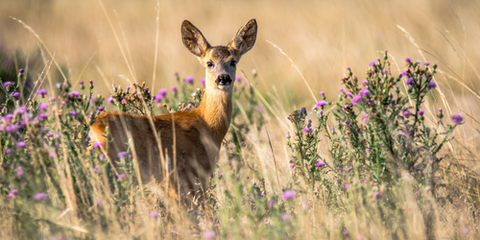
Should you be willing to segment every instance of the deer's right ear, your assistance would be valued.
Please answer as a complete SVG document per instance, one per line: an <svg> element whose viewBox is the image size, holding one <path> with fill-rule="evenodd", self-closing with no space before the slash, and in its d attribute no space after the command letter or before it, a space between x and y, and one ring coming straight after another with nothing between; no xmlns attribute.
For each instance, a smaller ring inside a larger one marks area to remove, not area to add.
<svg viewBox="0 0 480 240"><path fill-rule="evenodd" d="M210 48L209 44L203 35L192 23L187 20L184 20L181 27L182 41L185 47L193 54L198 57L201 57L206 51L206 50Z"/></svg>

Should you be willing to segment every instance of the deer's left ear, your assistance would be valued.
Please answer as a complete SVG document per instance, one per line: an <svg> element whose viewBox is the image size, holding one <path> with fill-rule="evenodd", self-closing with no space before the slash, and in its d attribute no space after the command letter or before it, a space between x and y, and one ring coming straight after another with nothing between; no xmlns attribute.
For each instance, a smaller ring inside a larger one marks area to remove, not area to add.
<svg viewBox="0 0 480 240"><path fill-rule="evenodd" d="M181 27L182 41L185 47L193 54L198 57L201 57L210 47L210 45L203 35L199 29L195 27L192 23L187 20L184 20Z"/></svg>
<svg viewBox="0 0 480 240"><path fill-rule="evenodd" d="M250 50L254 45L256 40L257 32L257 24L255 19L250 19L243 27L239 29L235 36L228 45L231 49L232 48L239 57L241 56Z"/></svg>

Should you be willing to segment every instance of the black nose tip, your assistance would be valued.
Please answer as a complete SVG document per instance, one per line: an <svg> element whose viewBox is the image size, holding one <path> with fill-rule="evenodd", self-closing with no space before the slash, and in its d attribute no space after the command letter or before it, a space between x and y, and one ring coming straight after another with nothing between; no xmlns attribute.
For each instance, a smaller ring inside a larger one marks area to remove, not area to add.
<svg viewBox="0 0 480 240"><path fill-rule="evenodd" d="M222 76L218 76L218 78L216 80L217 85L220 84L229 84L233 81L232 80L229 75L220 75Z"/></svg>

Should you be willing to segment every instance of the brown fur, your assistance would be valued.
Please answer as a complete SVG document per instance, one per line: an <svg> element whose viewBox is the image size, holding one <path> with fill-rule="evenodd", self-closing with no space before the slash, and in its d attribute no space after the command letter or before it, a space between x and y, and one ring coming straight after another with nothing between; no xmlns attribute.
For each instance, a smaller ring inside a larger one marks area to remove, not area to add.
<svg viewBox="0 0 480 240"><path fill-rule="evenodd" d="M200 31L188 21L184 21L182 25L182 35L183 43L189 51L198 57L200 61L206 68L206 85L205 94L199 107L195 110L150 117L134 115L120 112L108 112L100 114L91 128L90 135L93 142L103 142L102 151L107 145L106 130L108 126L108 140L113 142L108 146L108 158L114 162L119 160L117 156L118 152L127 152L129 142L134 156L138 161L142 182L149 182L154 179L159 182L166 180L165 175L168 174L168 179L175 189L180 189L180 194L184 195L189 192L196 192L200 187L204 189L217 161L221 144L229 128L232 112L232 98L233 80L229 88L219 88L215 80L221 75L235 79L235 63L239 61L241 56L253 47L255 42L257 26L253 18L240 30L228 46L211 47ZM207 67L208 62L213 63L215 67ZM157 137L161 140L157 142Z"/></svg>

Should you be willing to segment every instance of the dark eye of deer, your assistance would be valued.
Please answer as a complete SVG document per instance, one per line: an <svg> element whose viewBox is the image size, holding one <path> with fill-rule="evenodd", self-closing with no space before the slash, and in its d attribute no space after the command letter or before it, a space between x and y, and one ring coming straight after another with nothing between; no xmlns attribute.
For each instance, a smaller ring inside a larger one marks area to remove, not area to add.
<svg viewBox="0 0 480 240"><path fill-rule="evenodd" d="M233 61L229 64L234 67L235 65L236 67L236 61Z"/></svg>
<svg viewBox="0 0 480 240"><path fill-rule="evenodd" d="M211 62L207 62L207 67L209 67L209 68L214 66L215 65Z"/></svg>

